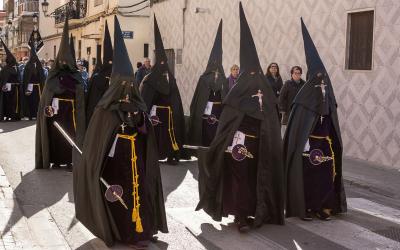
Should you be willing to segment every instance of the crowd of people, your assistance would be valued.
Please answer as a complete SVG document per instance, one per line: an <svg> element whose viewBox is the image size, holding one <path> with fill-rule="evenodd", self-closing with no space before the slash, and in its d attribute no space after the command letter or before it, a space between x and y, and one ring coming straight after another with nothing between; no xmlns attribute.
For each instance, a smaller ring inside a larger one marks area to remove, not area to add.
<svg viewBox="0 0 400 250"><path fill-rule="evenodd" d="M67 168L73 172L74 198L76 218L94 234L112 246L116 240L140 249L156 239L155 234L168 232L159 162L177 165L181 159L197 157L199 172L199 202L196 210L202 209L216 221L233 214L239 231L244 232L264 224L284 224L285 217L299 217L305 220L330 220L331 216L347 211L342 175L342 143L333 88L323 63L303 21L301 23L308 72L306 81L301 78L303 71L299 66L292 67L290 80L283 83L277 63L271 63L264 74L261 68L256 48L243 8L240 3L240 66L233 65L227 78L222 65L222 19L219 25L207 65L196 86L190 107L190 116L185 119L180 92L174 75L170 70L156 16L154 22L155 65L147 57L142 64L138 63L136 73L131 65L118 19L114 19L114 43L112 43L107 21L105 25L102 60L98 60L94 73L89 78L82 64L76 63L69 42L69 26L66 18L58 55L46 74L40 61L34 51L26 63L21 83L16 60L6 48L7 62L0 74L0 116L6 120L20 117L18 104L20 84L25 95L31 96L29 115L36 115L35 169ZM283 142L281 135L281 125L287 126Z"/></svg>

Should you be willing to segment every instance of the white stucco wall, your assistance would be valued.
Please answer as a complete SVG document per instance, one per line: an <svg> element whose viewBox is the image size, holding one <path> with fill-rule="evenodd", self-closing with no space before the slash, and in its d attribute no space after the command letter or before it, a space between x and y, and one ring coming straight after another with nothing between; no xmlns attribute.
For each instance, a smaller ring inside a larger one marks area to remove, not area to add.
<svg viewBox="0 0 400 250"><path fill-rule="evenodd" d="M288 79L290 66L301 65L306 71L304 52L299 17L303 16L332 80L339 107L339 112L345 155L400 169L400 88L399 84L400 70L400 1L386 0L287 0L283 1L265 0L243 0L244 9L256 43L262 67L265 69L269 63L274 61L280 64L283 79ZM183 65L176 65L176 76L184 104L185 111L187 112L198 78L205 68L215 35L218 23L221 17L224 21L223 34L224 63L225 73L229 74L229 67L234 63L239 63L239 15L238 0L169 0L154 5L152 11L156 14L165 43L165 48L183 49ZM350 71L345 69L347 22L348 12L368 9L375 10L373 61L373 69L369 71ZM205 13L195 13L195 7L205 8Z"/></svg>

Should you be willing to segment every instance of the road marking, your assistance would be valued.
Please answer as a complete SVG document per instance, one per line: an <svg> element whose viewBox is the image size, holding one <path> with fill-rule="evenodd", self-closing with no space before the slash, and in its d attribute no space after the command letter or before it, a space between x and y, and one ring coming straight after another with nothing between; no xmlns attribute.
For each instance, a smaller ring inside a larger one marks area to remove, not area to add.
<svg viewBox="0 0 400 250"><path fill-rule="evenodd" d="M370 215L383 219L384 219L397 224L400 224L400 211L396 209L385 206L382 205L363 198L348 198L347 201L348 205L350 209L364 213Z"/></svg>
<svg viewBox="0 0 400 250"><path fill-rule="evenodd" d="M310 222L302 220L298 218L289 218L286 222L292 223L306 230L322 237L344 247L351 249L400 249L400 243L377 234L370 231L370 230L352 223L339 219L334 219L331 221L325 221L315 220Z"/></svg>

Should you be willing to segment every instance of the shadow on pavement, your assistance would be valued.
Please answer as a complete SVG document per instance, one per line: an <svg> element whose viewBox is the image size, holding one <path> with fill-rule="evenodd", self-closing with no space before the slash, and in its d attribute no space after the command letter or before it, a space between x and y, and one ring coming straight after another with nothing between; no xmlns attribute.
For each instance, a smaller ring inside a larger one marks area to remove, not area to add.
<svg viewBox="0 0 400 250"><path fill-rule="evenodd" d="M28 127L36 124L36 121L23 120L21 121L16 121L0 122L0 133L7 133L11 132Z"/></svg>
<svg viewBox="0 0 400 250"><path fill-rule="evenodd" d="M22 176L20 184L13 190L17 198L18 203L25 217L30 218L42 210L53 205L58 202L67 194L69 202L73 203L72 177L72 173L61 170L37 170L35 169ZM7 224L2 233L4 235L23 217L19 210L19 207L14 207L12 214Z"/></svg>
<svg viewBox="0 0 400 250"><path fill-rule="evenodd" d="M164 195L164 201L166 201L169 195L179 187L182 183L186 176L188 172L191 173L194 179L197 180L198 174L197 161L182 161L177 165L173 166L175 165L160 164L160 168L162 180Z"/></svg>

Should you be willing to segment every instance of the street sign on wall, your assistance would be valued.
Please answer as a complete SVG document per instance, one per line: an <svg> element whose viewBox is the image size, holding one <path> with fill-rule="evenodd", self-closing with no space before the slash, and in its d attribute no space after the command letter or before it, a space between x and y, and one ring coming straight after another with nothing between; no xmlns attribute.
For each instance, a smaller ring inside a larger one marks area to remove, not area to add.
<svg viewBox="0 0 400 250"><path fill-rule="evenodd" d="M124 39L133 39L134 35L134 32L132 31L122 31Z"/></svg>

